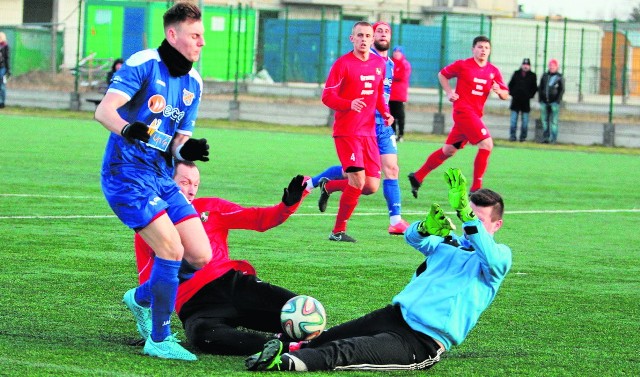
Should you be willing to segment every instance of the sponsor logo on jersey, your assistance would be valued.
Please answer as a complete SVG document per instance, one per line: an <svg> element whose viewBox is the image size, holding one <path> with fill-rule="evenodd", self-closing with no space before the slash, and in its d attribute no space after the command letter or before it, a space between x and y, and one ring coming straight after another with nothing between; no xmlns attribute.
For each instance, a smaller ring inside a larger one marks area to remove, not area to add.
<svg viewBox="0 0 640 377"><path fill-rule="evenodd" d="M177 121L181 121L185 114L185 112L180 110L178 107L174 107L170 105L168 105L164 108L163 113L163 115Z"/></svg>
<svg viewBox="0 0 640 377"><path fill-rule="evenodd" d="M200 219L203 223L208 221L209 215L209 211L205 211L200 214Z"/></svg>
<svg viewBox="0 0 640 377"><path fill-rule="evenodd" d="M166 105L166 100L163 95L158 94L154 94L156 95L151 96L148 101L148 107L151 112L156 114L161 112L165 109Z"/></svg>
<svg viewBox="0 0 640 377"><path fill-rule="evenodd" d="M195 99L195 94L185 89L183 89L183 103L184 101L185 105L189 106L192 104L194 97Z"/></svg>
<svg viewBox="0 0 640 377"><path fill-rule="evenodd" d="M165 81L164 83L162 80L158 79L156 80L156 84L157 84L161 86L166 87Z"/></svg>

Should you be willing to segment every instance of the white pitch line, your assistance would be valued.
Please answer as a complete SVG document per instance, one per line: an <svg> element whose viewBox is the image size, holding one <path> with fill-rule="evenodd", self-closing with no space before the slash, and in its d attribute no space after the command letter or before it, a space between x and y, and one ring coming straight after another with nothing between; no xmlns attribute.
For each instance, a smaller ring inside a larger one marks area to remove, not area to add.
<svg viewBox="0 0 640 377"><path fill-rule="evenodd" d="M128 376L133 377L142 375L127 373L117 372L101 369L94 369L58 364L39 362L33 362L16 359L14 358L0 357L0 362L10 365L14 364L28 367L29 368L35 368L42 371L55 371L62 374L67 373L73 373L83 375L114 376Z"/></svg>
<svg viewBox="0 0 640 377"><path fill-rule="evenodd" d="M20 194L0 193L0 197L9 197L32 198L41 198L64 199L105 199L101 196L83 196L61 195L55 195L33 194Z"/></svg>
<svg viewBox="0 0 640 377"><path fill-rule="evenodd" d="M505 212L505 215L538 214L564 214L587 213L640 213L640 209L588 209L584 210L539 210L511 211ZM8 220L25 219L29 220L48 219L97 219L116 218L116 215L28 215L16 215L14 216L0 216L0 220ZM308 217L329 216L335 216L335 213L295 213L294 216ZM363 213L355 213L351 216L387 216L387 212L365 212ZM403 211L403 215L425 215L426 212ZM448 215L456 215L452 212L449 212Z"/></svg>

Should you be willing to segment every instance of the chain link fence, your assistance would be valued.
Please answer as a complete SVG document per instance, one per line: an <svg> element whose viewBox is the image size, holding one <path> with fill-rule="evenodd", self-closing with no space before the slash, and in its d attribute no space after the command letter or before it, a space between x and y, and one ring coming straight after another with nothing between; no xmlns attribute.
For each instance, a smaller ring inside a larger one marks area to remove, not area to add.
<svg viewBox="0 0 640 377"><path fill-rule="evenodd" d="M640 24L619 22L588 22L563 19L531 19L452 14L434 14L430 16L398 12L376 14L377 18L392 24L392 45L402 45L413 68L411 89L439 90L437 73L441 67L458 59L470 57L472 39L478 35L485 35L492 39L491 62L500 68L506 80L519 68L523 58L530 58L533 70L541 78L551 57L558 60L566 82L565 100L585 104L610 105L610 122L616 115L615 105L640 105ZM228 7L205 6L207 32L220 32L209 35L207 52L197 67L205 80L232 83L246 83L265 77L277 84L285 85L299 83L322 85L335 59L353 48L349 40L351 28L356 20L343 16L338 7L322 7L311 15L290 13L288 8L278 11L262 11L239 5ZM99 92L104 90L106 75L114 59L132 53L132 40L144 48L157 45L162 38L161 25L150 20L161 21L161 14L171 2L142 3L119 1L106 2L87 0L83 9L82 26L78 31L48 24L0 27L7 34L12 53L11 62L13 75L8 84L9 89L45 88L67 92ZM64 66L64 49L65 33L77 33L81 40L75 66ZM145 16L135 36L131 36L129 25L141 15Z"/></svg>

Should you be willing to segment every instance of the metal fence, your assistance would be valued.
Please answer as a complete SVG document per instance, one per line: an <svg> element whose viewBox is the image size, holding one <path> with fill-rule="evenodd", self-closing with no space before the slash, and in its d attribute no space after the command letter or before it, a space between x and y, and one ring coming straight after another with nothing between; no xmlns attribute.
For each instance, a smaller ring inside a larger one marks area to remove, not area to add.
<svg viewBox="0 0 640 377"><path fill-rule="evenodd" d="M378 18L392 24L392 45L402 45L413 68L411 88L439 89L436 74L440 68L456 60L471 56L471 44L474 37L483 34L492 39L491 62L500 68L506 80L519 68L523 58L530 58L533 71L541 77L550 58L557 59L566 82L565 99L580 103L640 104L640 24L617 22L586 22L563 19L530 19L451 14L415 15L398 13L381 13ZM301 82L322 85L335 58L353 49L348 37L354 20L343 16L339 9L321 7L313 19L301 19L287 10L262 12L239 5L235 7L206 7L210 14L220 13L215 25L226 32L223 45L210 39L207 54L199 67L204 78L237 83L255 78L257 72L267 73L277 83ZM96 40L99 27L89 23L106 22L100 1L87 1L83 28L77 31L84 43L78 43L77 67L60 68L64 32L54 33L45 25L9 28L7 33L12 50L13 85L24 86L19 80L48 81L33 72L65 77L61 90L78 91L96 90L94 83L102 77L107 66L106 56L92 57L92 38ZM127 40L114 40L120 33L112 33L109 37L110 46L126 46ZM109 2L111 11L117 5L127 8L136 2ZM240 32L256 29L255 37L241 37ZM79 74L80 87L71 85L75 71ZM158 35L155 30L144 30L144 35ZM245 62L237 51L250 59ZM148 14L158 14L159 10L154 10ZM237 25L251 25L243 29Z"/></svg>

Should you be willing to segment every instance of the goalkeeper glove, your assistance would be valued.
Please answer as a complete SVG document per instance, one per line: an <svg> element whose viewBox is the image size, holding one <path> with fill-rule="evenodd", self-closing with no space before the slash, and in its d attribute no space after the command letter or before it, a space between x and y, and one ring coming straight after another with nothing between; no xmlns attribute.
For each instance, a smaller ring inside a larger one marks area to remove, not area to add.
<svg viewBox="0 0 640 377"><path fill-rule="evenodd" d="M205 161L209 161L208 154L209 156L209 146L206 139L194 139L190 138L182 145L177 149L176 153L176 157L181 160L194 161L198 160Z"/></svg>
<svg viewBox="0 0 640 377"><path fill-rule="evenodd" d="M121 136L128 140L129 142L133 142L135 139L140 140L144 142L148 142L150 138L149 128L145 123L138 121L134 121L136 122L126 124L121 131Z"/></svg>
<svg viewBox="0 0 640 377"><path fill-rule="evenodd" d="M465 222L476 219L475 215L469 204L469 196L467 190L467 186L466 179L459 168L450 168L445 173L445 182L448 184L449 188L448 196L450 204L456 211L459 218L462 222Z"/></svg>
<svg viewBox="0 0 640 377"><path fill-rule="evenodd" d="M298 175L292 179L287 188L284 188L284 192L282 198L282 202L287 206L291 206L297 203L301 200L303 192L306 186L307 185L303 182L304 178L302 175Z"/></svg>
<svg viewBox="0 0 640 377"><path fill-rule="evenodd" d="M455 227L450 218L446 217L439 204L433 203L424 221L420 222L417 228L419 233L424 236L433 235L444 237L448 236L451 231L455 229Z"/></svg>

